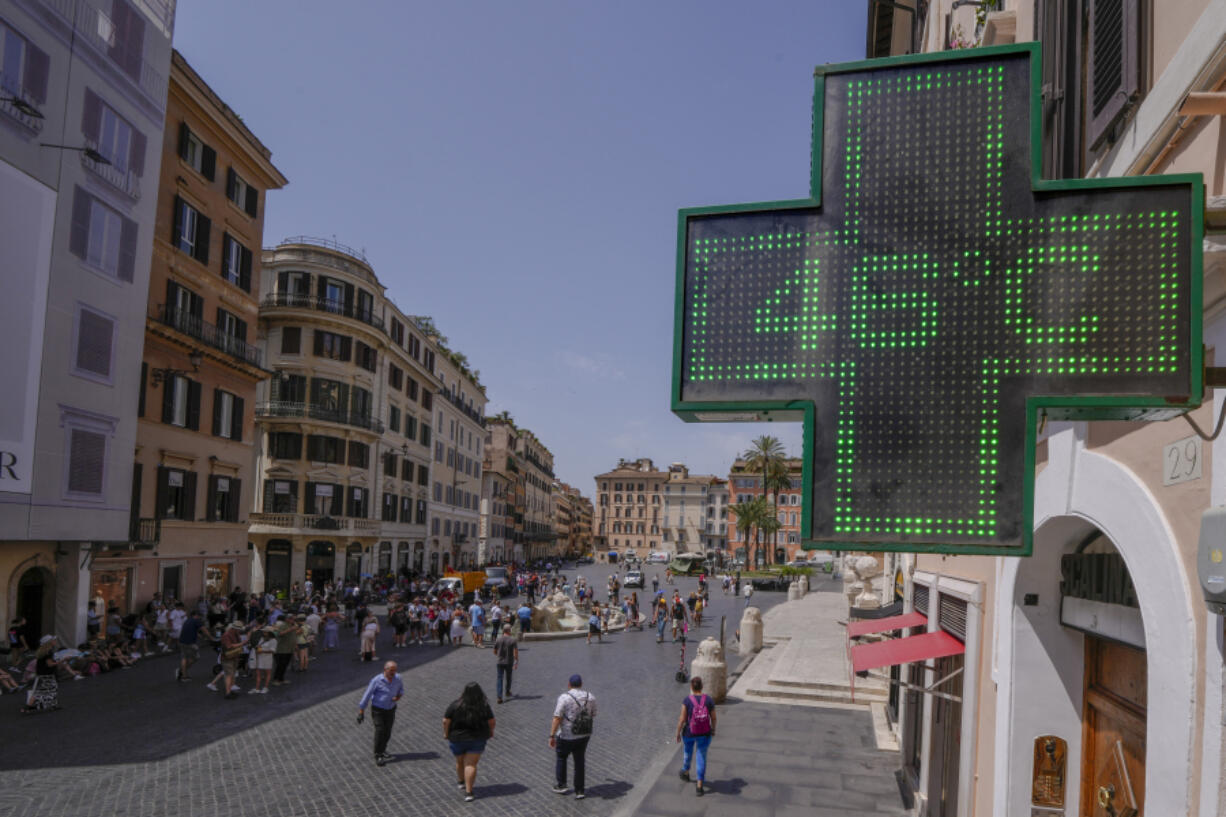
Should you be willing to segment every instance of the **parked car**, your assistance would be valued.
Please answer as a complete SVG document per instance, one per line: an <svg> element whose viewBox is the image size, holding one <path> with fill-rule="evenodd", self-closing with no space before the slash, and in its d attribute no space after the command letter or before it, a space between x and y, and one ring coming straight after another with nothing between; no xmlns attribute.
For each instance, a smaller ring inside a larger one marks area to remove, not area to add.
<svg viewBox="0 0 1226 817"><path fill-rule="evenodd" d="M810 561L803 559L794 559L788 562L787 562L785 566L794 568L811 567L815 566Z"/></svg>
<svg viewBox="0 0 1226 817"><path fill-rule="evenodd" d="M753 578L749 580L756 591L786 591L790 583L790 579L778 576L771 576L769 577L763 577Z"/></svg>
<svg viewBox="0 0 1226 817"><path fill-rule="evenodd" d="M625 588L636 587L640 589L644 587L644 578L642 572L638 570L632 570L626 573L622 586Z"/></svg>

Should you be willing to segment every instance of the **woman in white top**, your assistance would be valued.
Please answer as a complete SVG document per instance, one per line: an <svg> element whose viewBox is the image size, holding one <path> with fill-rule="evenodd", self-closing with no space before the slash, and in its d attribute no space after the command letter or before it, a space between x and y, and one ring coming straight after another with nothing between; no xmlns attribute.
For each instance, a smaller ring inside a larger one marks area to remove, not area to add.
<svg viewBox="0 0 1226 817"><path fill-rule="evenodd" d="M372 613L368 613L362 625L361 638L361 651L364 660L369 661L378 660L378 656L374 654L376 638L379 632L379 627L377 617Z"/></svg>
<svg viewBox="0 0 1226 817"><path fill-rule="evenodd" d="M256 678L254 687L248 694L267 694L273 668L274 660L273 655L276 648L276 639L272 630L265 629L260 632L254 653L254 663Z"/></svg>
<svg viewBox="0 0 1226 817"><path fill-rule="evenodd" d="M466 630L465 623L465 617L461 609L458 606L452 613L450 634L452 643L456 646L462 646Z"/></svg>

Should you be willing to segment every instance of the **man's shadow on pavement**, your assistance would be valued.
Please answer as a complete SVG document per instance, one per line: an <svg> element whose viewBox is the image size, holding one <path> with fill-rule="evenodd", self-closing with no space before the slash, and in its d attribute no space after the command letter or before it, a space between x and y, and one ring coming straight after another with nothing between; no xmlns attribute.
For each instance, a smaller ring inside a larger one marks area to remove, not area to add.
<svg viewBox="0 0 1226 817"><path fill-rule="evenodd" d="M542 698L542 695L525 695L515 694L505 701L521 701L538 700Z"/></svg>
<svg viewBox="0 0 1226 817"><path fill-rule="evenodd" d="M585 789L585 793L588 797L592 797L607 800L617 799L626 795L634 786L624 781L610 781L594 786L590 786Z"/></svg>
<svg viewBox="0 0 1226 817"><path fill-rule="evenodd" d="M437 759L441 757L439 753L434 751L426 752L413 752L393 754L389 762L394 763L404 761L415 761Z"/></svg>
<svg viewBox="0 0 1226 817"><path fill-rule="evenodd" d="M704 781L704 789L707 794L715 794L736 796L740 794L747 783L743 778L738 777L727 780L708 780Z"/></svg>
<svg viewBox="0 0 1226 817"><path fill-rule="evenodd" d="M502 784L474 786L474 793L483 798L488 797L493 797L510 796L523 793L528 791L528 787L522 784L516 783L506 783Z"/></svg>

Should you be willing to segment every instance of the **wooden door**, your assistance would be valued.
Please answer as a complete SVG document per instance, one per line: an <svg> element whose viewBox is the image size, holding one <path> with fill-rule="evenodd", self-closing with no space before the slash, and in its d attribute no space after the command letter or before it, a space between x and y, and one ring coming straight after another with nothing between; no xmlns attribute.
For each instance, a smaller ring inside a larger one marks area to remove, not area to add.
<svg viewBox="0 0 1226 817"><path fill-rule="evenodd" d="M1147 691L1146 652L1139 649L1087 635L1085 639L1085 671L1080 813L1086 817L1140 817L1143 812Z"/></svg>
<svg viewBox="0 0 1226 817"><path fill-rule="evenodd" d="M927 814L931 817L953 817L957 816L962 727L962 674L958 674L939 685L938 690L958 698L956 702L941 696L932 696L929 754L928 805ZM963 668L964 656L959 654L937 659L930 683L934 683Z"/></svg>

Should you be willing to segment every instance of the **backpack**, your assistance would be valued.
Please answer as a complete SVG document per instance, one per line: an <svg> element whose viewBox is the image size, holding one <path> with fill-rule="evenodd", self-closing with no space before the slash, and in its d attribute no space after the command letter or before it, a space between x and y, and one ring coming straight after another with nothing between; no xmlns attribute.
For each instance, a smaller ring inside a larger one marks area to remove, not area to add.
<svg viewBox="0 0 1226 817"><path fill-rule="evenodd" d="M706 696L698 696L690 695L691 704L688 728L691 736L703 736L708 735L712 732L710 713L706 704Z"/></svg>
<svg viewBox="0 0 1226 817"><path fill-rule="evenodd" d="M571 730L574 735L580 737L591 735L593 728L593 718L586 705L586 701L580 702L571 692L570 697L578 703L580 707L579 712L571 722Z"/></svg>

